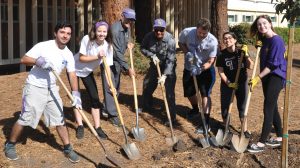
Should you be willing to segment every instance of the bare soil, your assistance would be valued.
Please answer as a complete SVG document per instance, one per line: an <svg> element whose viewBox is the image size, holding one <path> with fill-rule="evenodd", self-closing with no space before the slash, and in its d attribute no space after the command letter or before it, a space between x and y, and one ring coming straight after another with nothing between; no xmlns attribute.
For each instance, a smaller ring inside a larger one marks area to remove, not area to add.
<svg viewBox="0 0 300 168"><path fill-rule="evenodd" d="M186 114L190 109L190 105L187 99L183 97L182 77L183 67L183 55L179 53L177 57L178 59L177 73L176 96L177 109L179 126L175 128L175 135L181 142L172 148L166 144L165 138L170 136L170 129L162 124L166 120L166 116L160 88L155 91L155 104L163 108L150 112L141 112L140 127L145 129L147 139L143 142L136 141L133 136L129 133L129 141L137 146L142 156L139 160L132 161L128 159L121 147L125 142L122 129L114 127L107 119L101 119L101 125L108 135L109 139L103 141L109 153L125 167L209 167L247 167L280 167L281 163L281 148L274 149L268 148L263 152L256 154L251 154L247 152L240 154L231 149L227 146L220 148L215 148L211 147L203 149L197 140L203 136L194 134L195 128L199 125L200 117L192 120L187 119ZM103 150L91 132L85 126L85 137L81 140L77 140L75 134L76 125L70 102L65 91L61 88L61 95L63 99L66 120L71 142L82 160L76 164L70 163L64 156L62 152L62 143L57 133L54 128L46 128L42 120L36 130L26 128L17 145L17 149L20 159L16 161L11 161L7 160L3 152L0 153L0 167L71 167L114 167L105 157ZM1 132L0 136L1 152L7 138L10 134L12 126L17 119L21 109L21 104L22 88L28 72L9 75L4 75L0 76L0 126ZM295 168L300 167L300 115L299 110L300 96L300 46L299 44L294 47L294 54L291 91L289 123L289 151L288 155L289 167ZM126 127L130 130L135 126L135 118L132 83L131 79L127 76L123 76L119 98L120 105ZM256 142L260 135L263 119L263 97L260 83L252 95L250 107L248 115L249 121L249 128L253 135L251 142ZM215 135L219 127L221 119L220 108L220 96L219 89L220 79L218 75L212 94L213 105L212 112L212 133ZM240 129L240 123L235 105L232 114L232 131L237 134ZM81 89L84 109L89 111L88 96L85 89ZM137 85L139 102L141 102L141 97L143 76L137 76ZM279 109L282 115L284 104L284 90L280 93L279 104ZM102 99L102 87L99 76L99 71L96 75L100 98ZM62 74L63 81L67 82L65 74ZM88 111L86 115L92 121L91 115ZM252 56L256 54L252 47Z"/></svg>

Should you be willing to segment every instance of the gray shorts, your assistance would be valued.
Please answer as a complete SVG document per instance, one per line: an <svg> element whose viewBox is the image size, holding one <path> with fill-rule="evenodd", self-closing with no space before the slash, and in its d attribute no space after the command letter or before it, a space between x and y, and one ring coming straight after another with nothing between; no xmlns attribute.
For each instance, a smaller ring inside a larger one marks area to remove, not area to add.
<svg viewBox="0 0 300 168"><path fill-rule="evenodd" d="M44 122L47 127L51 126L55 126L64 125L65 123L63 109L62 101L59 95L59 90L58 86L50 88L41 88L30 84L26 84L23 89L22 104L22 109L21 113L17 122L21 125L25 126L29 126L35 129L36 128L38 124L42 114L44 114Z"/></svg>

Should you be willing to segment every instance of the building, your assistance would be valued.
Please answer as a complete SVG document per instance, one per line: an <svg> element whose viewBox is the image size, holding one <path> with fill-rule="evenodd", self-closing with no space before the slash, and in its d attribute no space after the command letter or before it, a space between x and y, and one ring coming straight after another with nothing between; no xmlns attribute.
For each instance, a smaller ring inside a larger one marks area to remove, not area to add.
<svg viewBox="0 0 300 168"><path fill-rule="evenodd" d="M256 17L260 15L265 14L269 15L272 21L274 27L287 27L287 22L285 19L282 23L281 21L282 21L283 14L277 15L275 12L275 4L273 3L272 5L271 0L228 0L228 24L231 25L235 25L241 23L246 23L252 24ZM272 2L277 2L275 0Z"/></svg>

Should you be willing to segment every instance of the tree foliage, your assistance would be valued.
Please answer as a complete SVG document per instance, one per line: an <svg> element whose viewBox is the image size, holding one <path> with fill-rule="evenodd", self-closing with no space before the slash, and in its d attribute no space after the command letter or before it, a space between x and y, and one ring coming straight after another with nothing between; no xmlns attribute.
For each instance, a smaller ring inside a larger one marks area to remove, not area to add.
<svg viewBox="0 0 300 168"><path fill-rule="evenodd" d="M281 14L285 12L284 16L283 17L281 22L283 22L284 19L291 22L291 25L293 21L294 23L294 19L300 16L300 0L286 0L281 2L280 0L276 0L277 4L276 2L275 9L277 14ZM272 4L274 0L271 0L271 2Z"/></svg>

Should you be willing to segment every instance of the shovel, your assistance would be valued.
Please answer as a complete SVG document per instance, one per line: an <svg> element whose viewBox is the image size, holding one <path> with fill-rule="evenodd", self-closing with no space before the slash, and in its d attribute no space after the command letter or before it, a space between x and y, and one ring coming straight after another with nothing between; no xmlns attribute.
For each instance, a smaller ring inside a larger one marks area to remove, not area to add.
<svg viewBox="0 0 300 168"><path fill-rule="evenodd" d="M232 137L232 133L229 130L230 116L233 104L234 98L234 96L236 91L237 90L233 89L231 97L230 104L228 109L228 113L226 119L226 123L224 133L222 129L218 129L217 136L216 134L216 139L217 143L221 146L225 146L224 145L229 143ZM243 61L244 55L243 53L240 58L238 63L238 67L234 82L237 83L238 83L241 67Z"/></svg>
<svg viewBox="0 0 300 168"><path fill-rule="evenodd" d="M132 129L132 133L135 139L139 141L144 141L146 138L144 128L139 128L139 114L138 101L137 96L136 85L135 76L132 76L132 79L134 91L134 102L136 114L136 127L133 127ZM129 51L130 52L130 56L131 68L134 69L133 61L132 50L131 48Z"/></svg>
<svg viewBox="0 0 300 168"><path fill-rule="evenodd" d="M250 88L249 88L246 104L244 118L242 121L241 131L240 136L234 134L232 138L232 143L233 147L238 153L242 153L246 150L249 143L249 138L246 138L244 132L244 128L246 123L248 110L249 108L250 101L252 92L250 90ZM257 48L256 57L253 71L251 79L255 77L258 61L260 51L261 47L261 45L260 44Z"/></svg>
<svg viewBox="0 0 300 168"><path fill-rule="evenodd" d="M122 127L123 132L125 139L125 143L122 147L125 152L130 160L136 160L140 158L141 156L138 149L134 143L129 144L127 135L123 119L122 114L120 110L119 104L118 102L116 90L113 85L111 78L110 72L111 72L106 60L106 59L105 55L102 59L103 59L103 61L105 69L105 74L110 88L114 98L114 100L117 110L120 120Z"/></svg>
<svg viewBox="0 0 300 168"><path fill-rule="evenodd" d="M167 114L168 119L170 126L171 134L171 138L165 138L166 140L166 142L168 146L172 146L178 142L178 140L176 136L174 135L172 122L171 120L169 108L166 96L165 87L164 85L160 84L163 96L163 98ZM158 74L159 79L161 77L161 73L159 63L156 63Z"/></svg>
<svg viewBox="0 0 300 168"><path fill-rule="evenodd" d="M215 137L211 137L209 138L207 125L204 117L204 113L201 107L201 99L198 87L197 80L195 76L193 76L194 86L195 86L196 94L198 102L198 106L201 117L204 130L204 138L200 138L199 140L201 144L204 149L210 147L210 142L213 146L217 146L219 144L216 141Z"/></svg>
<svg viewBox="0 0 300 168"><path fill-rule="evenodd" d="M99 136L94 128L84 113L81 109L77 109L84 120L93 134L94 134L104 151L105 155L105 156L107 159L109 161L114 165L118 167L121 167L120 162L119 164L117 160L110 155L108 154L106 149ZM66 92L67 92L68 96L71 100L72 101L74 101L74 99L72 95L66 86L63 82L59 75L55 72L57 71L52 70L52 72L54 75L58 80L61 84Z"/></svg>

